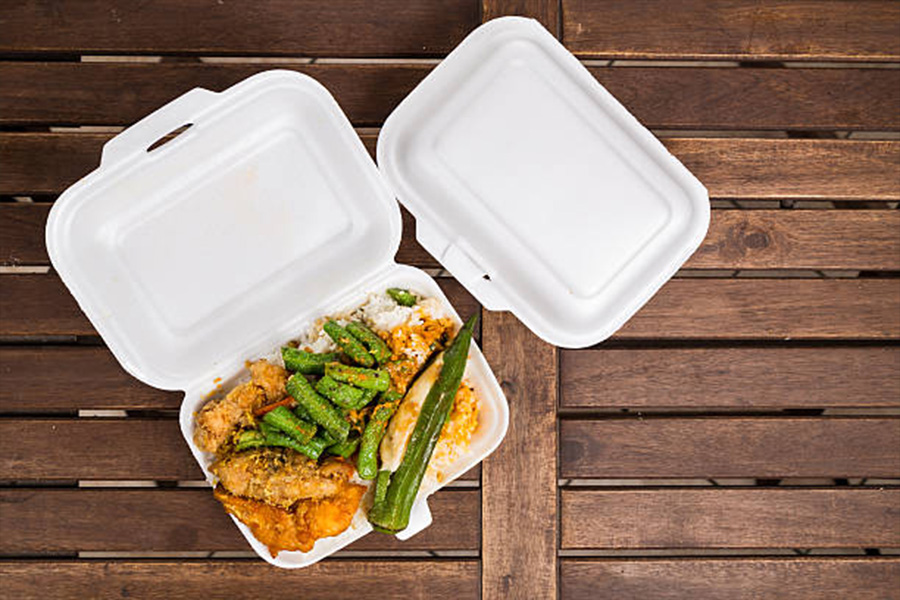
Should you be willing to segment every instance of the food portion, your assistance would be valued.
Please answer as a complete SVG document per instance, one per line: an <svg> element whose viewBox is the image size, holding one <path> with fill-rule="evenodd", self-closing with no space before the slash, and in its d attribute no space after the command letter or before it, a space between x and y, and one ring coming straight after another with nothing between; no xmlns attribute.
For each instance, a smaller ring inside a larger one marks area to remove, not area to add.
<svg viewBox="0 0 900 600"><path fill-rule="evenodd" d="M478 424L479 401L473 387L463 380L475 317L454 335L455 325L437 300L391 287L354 310L320 319L306 336L282 348L280 359L260 360L248 364L250 380L209 401L195 415L194 441L201 450L215 455L209 470L217 478L214 496L276 556L281 551L310 551L318 539L338 535L351 526L357 513L365 515L380 531L395 533L408 525L410 510L420 490L427 491L444 480L454 462L466 452Z"/></svg>

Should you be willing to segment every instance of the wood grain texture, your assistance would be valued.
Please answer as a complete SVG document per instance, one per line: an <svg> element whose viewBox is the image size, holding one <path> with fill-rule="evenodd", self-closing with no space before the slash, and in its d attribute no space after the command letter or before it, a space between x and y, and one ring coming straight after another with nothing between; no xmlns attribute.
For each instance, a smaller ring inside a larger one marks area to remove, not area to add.
<svg viewBox="0 0 900 600"><path fill-rule="evenodd" d="M773 478L796 477L826 478L867 477L900 478L900 419L896 418L644 418L560 421L560 472L562 478Z"/></svg>
<svg viewBox="0 0 900 600"><path fill-rule="evenodd" d="M510 408L509 429L501 445L482 465L483 502L482 507L483 548L482 553L482 597L489 598L555 597L557 588L557 436L556 432L557 376L557 349L541 341L509 313L483 311L484 352L504 391Z"/></svg>
<svg viewBox="0 0 900 600"><path fill-rule="evenodd" d="M562 0L564 44L578 55L603 58L683 59L893 61L900 59L900 37L896 28L900 19L900 5L889 0L853 0L790 2L775 0L684 0L674 3L663 0L640 0L622 3L609 0Z"/></svg>
<svg viewBox="0 0 900 600"><path fill-rule="evenodd" d="M165 0L139 5L120 1L84 0L77 2L54 1L40 4L19 0L8 0L0 25L5 32L0 41L0 52L10 53L141 54L213 54L335 56L369 56L440 55L449 52L479 21L480 12L478 0L388 0L376 4L363 0L344 0L324 3L313 0L258 0L250 4L239 2L208 3L196 0Z"/></svg>
<svg viewBox="0 0 900 600"><path fill-rule="evenodd" d="M7 414L78 410L85 409L175 410L179 409L184 394L159 390L142 383L128 374L105 347L42 346L34 347L0 346L0 375L4 383L0 388L0 412Z"/></svg>
<svg viewBox="0 0 900 600"><path fill-rule="evenodd" d="M791 348L787 347L741 348L670 348L562 350L560 354L560 386L561 406L565 408L754 408L900 407L900 346L874 348L832 347Z"/></svg>
<svg viewBox="0 0 900 600"><path fill-rule="evenodd" d="M794 558L729 558L603 559L566 559L561 562L561 600L592 600L598 598L652 598L656 600L672 600L688 598L702 598L706 600L736 600L788 598L795 600L823 600L831 598L853 598L857 600L897 600L900 596L900 559L893 557L798 557Z"/></svg>
<svg viewBox="0 0 900 600"><path fill-rule="evenodd" d="M537 20L549 31L558 38L560 34L559 27L559 16L560 2L556 0L482 0L482 18L484 22L498 17L509 16L520 16L529 17Z"/></svg>
<svg viewBox="0 0 900 600"><path fill-rule="evenodd" d="M0 481L95 480L146 480L169 481L187 480L202 481L204 477L181 434L178 421L174 419L104 418L80 418L76 419L42 418L38 419L0 418L0 456L4 457L0 467ZM462 480L479 481L480 468L476 467L461 476ZM57 372L55 376L65 380L63 372Z"/></svg>
<svg viewBox="0 0 900 600"><path fill-rule="evenodd" d="M0 278L0 335L97 335L95 331L57 275L34 275L2 274ZM477 302L457 281L447 278L437 278L438 283L452 304L460 314L470 315L480 308Z"/></svg>
<svg viewBox="0 0 900 600"><path fill-rule="evenodd" d="M713 210L707 238L684 266L696 269L811 269L900 270L900 210ZM44 238L45 224L51 205L43 203L0 203L0 263L14 265L49 265ZM396 258L398 262L424 268L439 268L440 264L415 240L416 228L414 218L403 208L403 234Z"/></svg>
<svg viewBox="0 0 900 600"><path fill-rule="evenodd" d="M900 200L900 187L895 184L900 175L900 141L880 141L726 138L661 138L666 147L700 179L715 199L777 199L863 201L874 200ZM113 135L96 133L0 133L0 193L13 195L57 194L98 166L102 146ZM374 157L376 134L366 130L361 137Z"/></svg>
<svg viewBox="0 0 900 600"><path fill-rule="evenodd" d="M642 549L735 548L900 548L900 489L807 489L773 488L740 489L706 488L700 489L609 490L584 490L564 489L561 493L561 539L563 548Z"/></svg>
<svg viewBox="0 0 900 600"><path fill-rule="evenodd" d="M479 594L479 563L473 559L433 560L378 560L328 560L300 570L276 569L259 560L180 560L142 561L124 560L40 561L0 561L0 571L6 592L14 597L27 598L39 591L42 598L79 598L89 589L93 599L115 599L126 597L163 600L178 598L215 596L238 600L259 598L262 590L270 597L322 598L355 600L360 597L360 585L347 585L348 581L364 583L365 595L380 599L407 600L437 598L474 598Z"/></svg>
<svg viewBox="0 0 900 600"><path fill-rule="evenodd" d="M754 69L678 67L592 67L588 70L646 126L659 129L900 130L900 71L892 69ZM314 64L310 65L166 63L157 64L0 62L0 125L124 125L136 121L177 96L197 86L219 91L255 73L273 68L286 68L309 74L328 88L355 125L378 125L434 66L426 64Z"/></svg>
<svg viewBox="0 0 900 600"><path fill-rule="evenodd" d="M32 555L51 552L98 551L188 551L251 550L243 537L209 489L143 489L127 490L105 489L0 489L0 555ZM404 543L392 536L371 534L349 546L347 550L478 550L480 543L479 518L480 495L478 490L442 490L429 499L429 506L434 516L434 524Z"/></svg>

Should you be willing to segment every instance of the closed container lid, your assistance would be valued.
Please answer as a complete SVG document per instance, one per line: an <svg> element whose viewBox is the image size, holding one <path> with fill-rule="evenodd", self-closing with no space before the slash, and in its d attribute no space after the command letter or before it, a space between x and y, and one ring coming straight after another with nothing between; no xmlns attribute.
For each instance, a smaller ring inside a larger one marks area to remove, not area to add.
<svg viewBox="0 0 900 600"><path fill-rule="evenodd" d="M598 343L613 334L672 276L702 241L709 224L708 191L664 146L597 82L587 69L535 20L507 16L484 24L472 33L408 95L387 120L380 134L377 149L379 167L402 202L416 218L418 241L488 309L508 309L543 339L558 346L581 347Z"/></svg>

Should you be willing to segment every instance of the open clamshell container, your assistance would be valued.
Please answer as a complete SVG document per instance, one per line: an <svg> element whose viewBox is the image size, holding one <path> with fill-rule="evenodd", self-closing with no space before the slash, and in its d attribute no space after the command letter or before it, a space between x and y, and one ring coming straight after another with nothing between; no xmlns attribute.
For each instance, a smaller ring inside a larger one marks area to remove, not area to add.
<svg viewBox="0 0 900 600"><path fill-rule="evenodd" d="M534 20L503 17L478 28L423 81L386 121L378 146L380 172L330 93L313 79L290 71L262 72L218 94L198 88L180 96L106 143L99 168L67 190L53 206L47 225L47 249L55 269L125 370L157 388L186 391L180 418L183 435L209 480L211 458L193 443L194 415L220 382L226 390L247 377L245 361L270 355L321 317L355 308L370 294L396 285L439 299L459 324L459 318L434 280L422 271L393 262L402 233L397 196L417 218L417 238L485 307L509 309L546 341L565 346L587 346L606 338L645 302L701 242L709 218L706 190ZM445 474L444 485L477 464L500 444L508 424L507 401L479 349L473 345L466 374L481 400L480 420L469 450ZM272 564L289 568L310 565L372 531L361 509L344 534L318 540L311 552L282 552L274 559L242 523L234 521L257 553ZM425 498L437 488L422 491L403 540L431 523ZM191 127L159 147L154 142L187 124Z"/></svg>

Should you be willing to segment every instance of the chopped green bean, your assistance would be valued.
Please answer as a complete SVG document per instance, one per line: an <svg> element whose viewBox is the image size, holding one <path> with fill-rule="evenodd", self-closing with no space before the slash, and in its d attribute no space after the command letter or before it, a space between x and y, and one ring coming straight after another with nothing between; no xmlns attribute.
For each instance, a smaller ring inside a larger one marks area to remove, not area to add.
<svg viewBox="0 0 900 600"><path fill-rule="evenodd" d="M345 328L351 335L364 344L375 359L379 364L383 364L390 360L392 352L384 340L362 322L350 322Z"/></svg>
<svg viewBox="0 0 900 600"><path fill-rule="evenodd" d="M236 441L235 451L240 451L249 448L264 446L266 442L265 437L262 433L256 430L248 430L241 432Z"/></svg>
<svg viewBox="0 0 900 600"><path fill-rule="evenodd" d="M286 388L289 394L297 400L298 405L302 406L312 419L339 441L345 440L349 432L349 424L328 400L319 395L302 374L295 374L287 381Z"/></svg>
<svg viewBox="0 0 900 600"><path fill-rule="evenodd" d="M316 436L306 443L301 443L291 436L264 422L260 424L260 431L265 437L265 445L290 448L305 455L313 460L317 460L321 455L327 445L320 437Z"/></svg>
<svg viewBox="0 0 900 600"><path fill-rule="evenodd" d="M327 451L334 455L340 456L346 458L351 456L355 452L359 445L360 441L360 436L351 436L346 440L332 445L327 448Z"/></svg>
<svg viewBox="0 0 900 600"><path fill-rule="evenodd" d="M324 324L323 329L342 350L356 363L365 367L369 367L373 366L375 362L374 358L363 345L344 328L334 321L329 321Z"/></svg>
<svg viewBox="0 0 900 600"><path fill-rule="evenodd" d="M281 351L284 364L286 369L293 372L297 372L305 374L314 374L321 375L324 371L324 364L328 362L333 362L339 360L339 353L328 353L318 354L290 347L282 347Z"/></svg>
<svg viewBox="0 0 900 600"><path fill-rule="evenodd" d="M393 299L400 305L409 307L415 305L417 302L417 297L412 293L405 289L399 288L388 288L386 291L387 295Z"/></svg>
<svg viewBox="0 0 900 600"><path fill-rule="evenodd" d="M316 426L299 418L292 412L284 406L279 406L264 415L263 422L268 424L295 438L298 441L303 444L307 443L316 434Z"/></svg>
<svg viewBox="0 0 900 600"><path fill-rule="evenodd" d="M325 371L326 375L338 381L350 384L360 388L369 389L377 391L386 391L390 385L390 374L385 369L369 369L344 365L334 362L326 364Z"/></svg>
<svg viewBox="0 0 900 600"><path fill-rule="evenodd" d="M315 390L320 394L331 400L334 404L342 408L347 409L355 408L364 397L364 390L345 383L340 382L327 375L319 380L315 385Z"/></svg>
<svg viewBox="0 0 900 600"><path fill-rule="evenodd" d="M388 423L400 404L402 397L398 392L389 391L384 394L381 402L375 408L363 434L359 454L357 460L357 471L362 479L370 480L376 477L378 459L377 454L381 441L385 433Z"/></svg>

